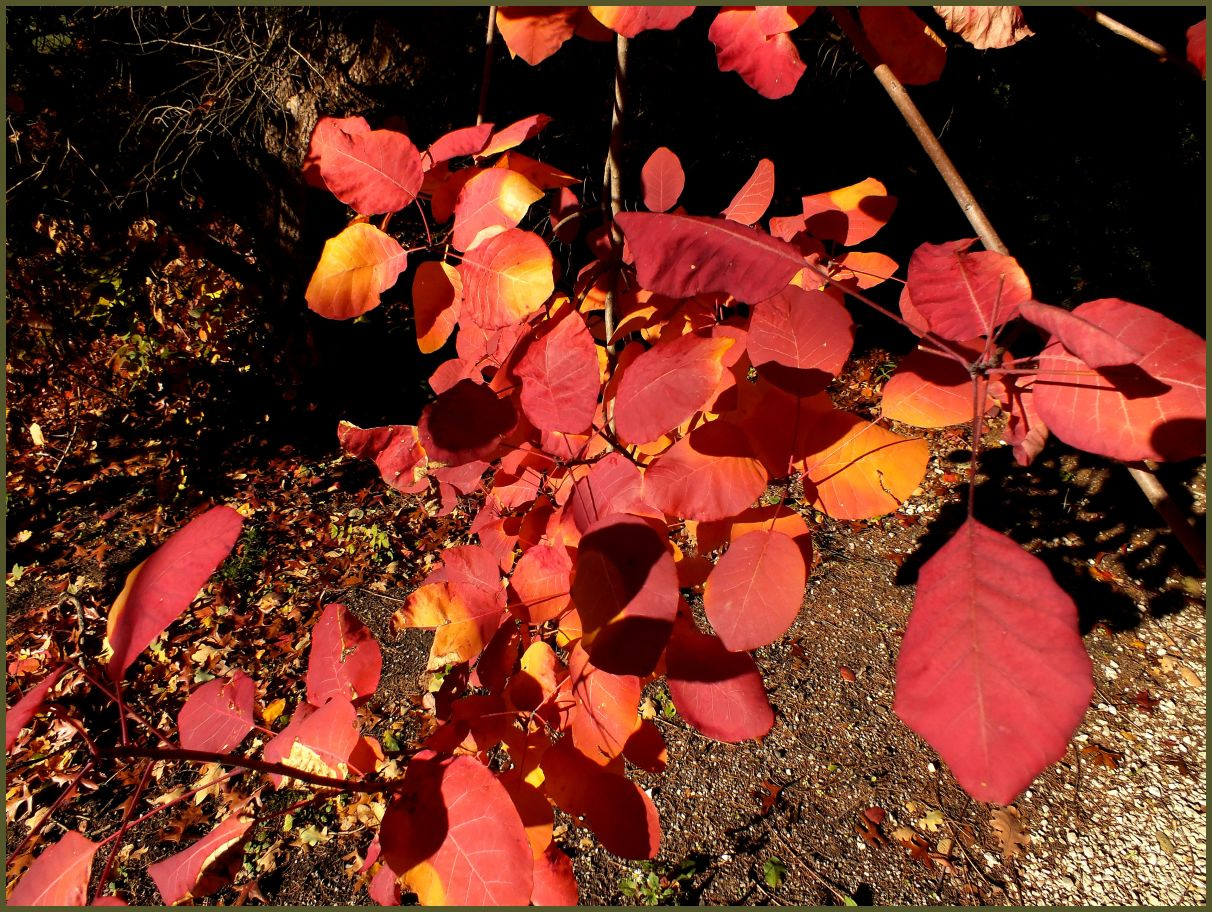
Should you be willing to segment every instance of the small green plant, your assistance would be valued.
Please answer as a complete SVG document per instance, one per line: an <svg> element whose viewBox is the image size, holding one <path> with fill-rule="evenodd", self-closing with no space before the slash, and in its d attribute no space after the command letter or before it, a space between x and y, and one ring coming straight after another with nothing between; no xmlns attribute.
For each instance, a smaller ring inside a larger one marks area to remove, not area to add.
<svg viewBox="0 0 1212 912"><path fill-rule="evenodd" d="M773 856L766 860L763 866L763 878L766 884L772 889L777 889L784 883L787 872L786 864L777 856Z"/></svg>
<svg viewBox="0 0 1212 912"><path fill-rule="evenodd" d="M267 547L262 530L250 524L243 531L238 541L233 555L226 560L218 571L218 575L222 580L230 582L243 589L250 588L257 580L259 572L264 565L267 553Z"/></svg>
<svg viewBox="0 0 1212 912"><path fill-rule="evenodd" d="M620 879L619 888L623 895L639 904L648 906L667 905L676 905L679 898L701 868L700 862L694 859L685 859L673 867L646 861L642 863L627 876Z"/></svg>

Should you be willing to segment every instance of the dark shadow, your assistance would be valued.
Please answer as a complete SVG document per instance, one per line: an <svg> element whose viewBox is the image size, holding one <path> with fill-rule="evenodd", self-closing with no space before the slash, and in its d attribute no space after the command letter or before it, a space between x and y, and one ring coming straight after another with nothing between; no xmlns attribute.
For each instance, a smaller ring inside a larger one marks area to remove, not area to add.
<svg viewBox="0 0 1212 912"><path fill-rule="evenodd" d="M1181 418L1162 422L1154 430L1150 439L1151 447L1160 454L1166 454L1169 459L1185 460L1205 452L1207 436L1206 420L1194 418Z"/></svg>

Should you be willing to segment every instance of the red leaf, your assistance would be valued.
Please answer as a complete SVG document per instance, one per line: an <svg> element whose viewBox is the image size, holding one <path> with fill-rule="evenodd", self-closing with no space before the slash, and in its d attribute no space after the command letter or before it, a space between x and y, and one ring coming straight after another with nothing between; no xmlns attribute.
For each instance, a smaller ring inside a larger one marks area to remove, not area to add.
<svg viewBox="0 0 1212 912"><path fill-rule="evenodd" d="M576 703L571 713L567 729L579 752L603 767L623 754L630 739L640 727L641 721L637 711L643 693L640 677L628 674L610 674L592 663L585 649L576 643L571 650L568 661L569 674Z"/></svg>
<svg viewBox="0 0 1212 912"><path fill-rule="evenodd" d="M437 261L425 261L418 266L413 278L412 297L415 326L419 348L422 353L429 354L438 350L446 343L458 320L462 296L462 281L457 268L446 263Z"/></svg>
<svg viewBox="0 0 1212 912"><path fill-rule="evenodd" d="M1046 330L1056 339L1060 341L1064 348L1091 367L1097 369L1135 364L1141 360L1142 354L1137 348L1106 330L1064 309L1029 300L1020 303L1020 315L1029 322Z"/></svg>
<svg viewBox="0 0 1212 912"><path fill-rule="evenodd" d="M541 764L544 775L544 789L555 804L570 814L585 817L585 823L596 835L603 848L617 856L634 859L655 858L659 850L660 834L659 816L650 798L635 784L621 775L606 771L577 751L568 738L563 738L544 753Z"/></svg>
<svg viewBox="0 0 1212 912"><path fill-rule="evenodd" d="M709 337L689 333L666 340L664 337L656 346L641 354L623 370L614 404L614 416L617 433L625 442L638 444L653 441L677 427L708 405L724 371L723 356L735 343L733 339Z"/></svg>
<svg viewBox="0 0 1212 912"><path fill-rule="evenodd" d="M806 264L797 249L758 230L726 220L673 214L622 212L615 221L625 234L628 246L634 257L640 282L647 289L674 298L691 297L701 293L724 292L748 303L764 300L781 291Z"/></svg>
<svg viewBox="0 0 1212 912"><path fill-rule="evenodd" d="M601 519L581 539L575 563L571 594L583 625L583 644L595 666L615 674L648 674L655 666L669 633L678 600L677 575L666 537L651 522L637 516L618 514Z"/></svg>
<svg viewBox="0 0 1212 912"><path fill-rule="evenodd" d="M766 212L773 197L775 182L774 164L768 159L763 158L758 163L753 174L737 193L722 214L727 219L745 225L751 226L758 222Z"/></svg>
<svg viewBox="0 0 1212 912"><path fill-rule="evenodd" d="M350 758L359 743L356 712L351 702L347 698L333 697L321 707L310 712L310 706L300 705L288 725L265 745L263 756L267 762L283 764L303 772L339 779L345 778L350 766ZM269 778L276 787L282 787L289 779L277 774L270 774Z"/></svg>
<svg viewBox="0 0 1212 912"><path fill-rule="evenodd" d="M486 147L494 126L490 123L482 123L477 125L457 129L447 133L431 144L427 151L422 154L422 162L426 171L438 164L456 158L477 155Z"/></svg>
<svg viewBox="0 0 1212 912"><path fill-rule="evenodd" d="M450 241L457 250L464 251L469 248L480 231L489 227L513 228L521 221L532 203L543 197L543 192L522 175L507 169L491 168L474 176L460 190L454 209L454 229Z"/></svg>
<svg viewBox="0 0 1212 912"><path fill-rule="evenodd" d="M1144 353L1134 366L1094 370L1057 340L1048 345L1039 357L1039 369L1033 388L1034 407L1052 432L1072 446L1120 460L1184 460L1206 452L1206 343L1201 337L1155 312L1120 299L1101 299L1080 305L1072 313Z"/></svg>
<svg viewBox="0 0 1212 912"><path fill-rule="evenodd" d="M414 591L392 618L393 629L412 627L432 628L436 630L428 665L428 670L436 670L447 664L471 661L486 647L499 626L502 618L502 608L482 590L466 584L446 582L430 582Z"/></svg>
<svg viewBox="0 0 1212 912"><path fill-rule="evenodd" d="M923 85L936 81L941 75L946 59L945 43L908 7L882 7L862 6L859 11L863 28L872 45L900 82L906 85Z"/></svg>
<svg viewBox="0 0 1212 912"><path fill-rule="evenodd" d="M187 608L235 544L243 523L243 517L231 507L219 506L200 514L172 536L127 576L125 586L108 614L107 640L114 651L107 670L111 680L118 682L141 652Z"/></svg>
<svg viewBox="0 0 1212 912"><path fill-rule="evenodd" d="M554 290L553 258L545 242L535 234L511 227L469 249L458 268L463 281L463 300L460 313L462 319L469 320L486 330L490 330L521 323L541 308Z"/></svg>
<svg viewBox="0 0 1212 912"><path fill-rule="evenodd" d="M530 901L533 906L576 906L579 902L578 888L569 856L554 844L549 844L543 853L534 859L533 890Z"/></svg>
<svg viewBox="0 0 1212 912"><path fill-rule="evenodd" d="M487 386L465 378L443 393L423 410L418 427L419 441L431 458L453 465L460 465L485 458L495 451L504 435L516 425L517 417L510 400L501 399Z"/></svg>
<svg viewBox="0 0 1212 912"><path fill-rule="evenodd" d="M656 149L643 166L641 176L644 198L644 205L652 212L665 212L674 207L685 186L685 175L678 156L665 146Z"/></svg>
<svg viewBox="0 0 1212 912"><path fill-rule="evenodd" d="M303 162L303 177L308 184L322 190L328 189L320 170L320 158L325 148L340 140L342 134L352 134L371 131L369 123L363 117L341 118L322 116L317 121L309 141L309 147Z"/></svg>
<svg viewBox="0 0 1212 912"><path fill-rule="evenodd" d="M752 531L734 540L706 581L703 602L707 617L724 647L731 652L751 650L773 643L792 625L803 601L806 579L806 566L798 546L789 536L773 531Z"/></svg>
<svg viewBox="0 0 1212 912"><path fill-rule="evenodd" d="M498 607L504 607L506 596L501 584L500 572L496 559L487 549L480 545L463 545L445 549L442 553L442 564L425 578L427 583L448 582L469 586L479 590Z"/></svg>
<svg viewBox="0 0 1212 912"><path fill-rule="evenodd" d="M567 610L570 600L570 587L572 560L563 546L539 545L528 550L519 558L512 575L511 584L518 597L518 604L511 606L520 618L530 624L540 624L558 617Z"/></svg>
<svg viewBox="0 0 1212 912"><path fill-rule="evenodd" d="M235 749L254 726L255 683L249 676L237 669L230 680L218 679L207 682L194 690L183 705L178 718L181 746L186 749L225 753Z"/></svg>
<svg viewBox="0 0 1212 912"><path fill-rule="evenodd" d="M305 298L310 309L328 319L350 319L372 310L380 304L382 293L394 285L407 265L407 254L395 239L369 223L359 222L346 227L340 234L326 242L320 260L305 292Z"/></svg>
<svg viewBox="0 0 1212 912"><path fill-rule="evenodd" d="M377 906L396 906L401 905L402 895L396 872L384 862L368 884L367 895Z"/></svg>
<svg viewBox="0 0 1212 912"><path fill-rule="evenodd" d="M806 69L792 41L784 31L768 35L763 26L763 20L754 8L726 9L717 14L707 34L716 50L718 67L723 72L735 71L751 87L767 98L776 99L791 95Z"/></svg>
<svg viewBox="0 0 1212 912"><path fill-rule="evenodd" d="M584 532L601 518L614 513L640 512L636 508L642 504L643 475L636 464L620 453L614 452L607 455L591 466L587 474L575 482L565 508L580 532Z"/></svg>
<svg viewBox="0 0 1212 912"><path fill-rule="evenodd" d="M646 30L672 30L694 12L695 6L589 6L588 10L592 16L608 28L625 37L632 38Z"/></svg>
<svg viewBox="0 0 1212 912"><path fill-rule="evenodd" d="M479 154L478 158L486 158L494 154L511 149L538 134L551 122L552 118L544 114L537 114L524 118L493 133L487 145Z"/></svg>
<svg viewBox="0 0 1212 912"><path fill-rule="evenodd" d="M1061 758L1094 693L1090 663L1077 628L1077 611L1070 597L1056 585L1044 564L1006 537L971 519L921 568L914 609L903 639L897 667L896 713L932 745L951 768L959 784L977 800L1007 805L1047 766Z"/></svg>
<svg viewBox="0 0 1212 912"><path fill-rule="evenodd" d="M922 428L939 428L971 421L973 417L973 379L964 365L933 350L918 347L901 361L895 373L884 386L881 409L884 417ZM984 344L978 338L965 345L979 353Z"/></svg>
<svg viewBox="0 0 1212 912"><path fill-rule="evenodd" d="M6 904L10 906L86 906L92 859L101 844L92 841L76 831L67 831L60 840L44 850L28 869L9 896Z"/></svg>
<svg viewBox="0 0 1212 912"><path fill-rule="evenodd" d="M718 638L701 633L688 618L679 616L666 653L667 678L671 697L679 714L697 730L710 738L733 743L764 736L773 726L774 718L758 668L746 652L729 652Z"/></svg>
<svg viewBox="0 0 1212 912"><path fill-rule="evenodd" d="M520 398L522 409L528 420L539 430L578 433L586 431L591 425L596 411L601 384L596 345L583 317L575 311L569 311L555 321L547 321L536 330L536 338L516 364L514 371L522 382Z"/></svg>
<svg viewBox="0 0 1212 912"><path fill-rule="evenodd" d="M525 906L533 892L533 859L525 828L508 793L495 776L476 760L462 755L439 763L431 753L421 753L410 762L404 781L404 791L388 805L380 832L383 856L423 905L466 906L499 905Z"/></svg>
<svg viewBox="0 0 1212 912"><path fill-rule="evenodd" d="M645 473L644 499L668 515L703 521L717 520L732 516L751 506L765 490L768 477L760 462L756 459L745 435L737 425L717 419L698 427L655 460Z"/></svg>
<svg viewBox="0 0 1212 912"><path fill-rule="evenodd" d="M946 27L977 49L1003 48L1011 46L1035 33L1025 23L1021 7L1015 6L996 6L984 7L962 6L934 7L942 18Z"/></svg>
<svg viewBox="0 0 1212 912"><path fill-rule="evenodd" d="M845 306L823 291L805 289L790 285L774 296L754 305L748 332L747 348L751 362L758 372L780 388L797 395L804 396L822 391L844 366L854 342L854 322Z"/></svg>
<svg viewBox="0 0 1212 912"><path fill-rule="evenodd" d="M306 677L308 702L318 707L335 697L356 701L370 696L378 687L382 665L381 650L370 630L341 604L334 603L325 607L319 621L314 627Z"/></svg>
<svg viewBox="0 0 1212 912"><path fill-rule="evenodd" d="M310 151L324 184L339 199L360 213L367 215L399 211L412 203L421 189L423 174L419 153L407 136L392 130L365 130L360 128L365 122L356 117L353 131L341 124L314 131Z"/></svg>
<svg viewBox="0 0 1212 912"><path fill-rule="evenodd" d="M1021 303L1032 298L1029 279L1012 257L990 251L967 251L976 239L967 239L938 245L924 244L917 248L909 263L907 291L912 295L912 307L929 325L929 330L949 340L960 341L991 335L995 328L1018 316Z"/></svg>
<svg viewBox="0 0 1212 912"><path fill-rule="evenodd" d="M6 752L10 750L18 739L21 732L29 723L35 714L40 711L45 702L48 693L67 669L68 665L62 665L52 671L35 686L29 690L11 707L7 709L5 716L6 740Z"/></svg>
<svg viewBox="0 0 1212 912"><path fill-rule="evenodd" d="M1048 437L1048 429L1035 409L1032 388L1023 386L1034 378L1013 378L1009 387L1003 387L1006 395L1000 399L1005 403L1009 416L1005 433L1005 442L1012 446L1017 463L1024 466L1029 465L1042 450Z"/></svg>
<svg viewBox="0 0 1212 912"><path fill-rule="evenodd" d="M896 198L888 194L884 185L873 177L839 189L801 198L804 223L795 230L805 230L820 240L832 240L851 247L874 236L890 219L897 205ZM779 234L788 239L787 235Z"/></svg>
<svg viewBox="0 0 1212 912"><path fill-rule="evenodd" d="M252 819L233 813L207 835L187 849L149 866L146 870L155 883L165 904L171 905L211 894L231 882L228 870L240 862L246 832L252 823Z"/></svg>
<svg viewBox="0 0 1212 912"><path fill-rule="evenodd" d="M420 493L428 488L426 469L427 457L420 443L417 428L413 426L397 425L365 429L342 420L338 427L338 440L344 451L352 457L372 460L379 469L384 482L403 493Z"/></svg>
<svg viewBox="0 0 1212 912"><path fill-rule="evenodd" d="M496 11L496 25L512 57L520 57L533 67L551 56L572 36L583 11L581 7L557 7L497 6Z"/></svg>
<svg viewBox="0 0 1212 912"><path fill-rule="evenodd" d="M1187 39L1186 57L1189 62L1198 69L1202 77L1206 78L1206 19L1204 19L1189 28L1186 33Z"/></svg>

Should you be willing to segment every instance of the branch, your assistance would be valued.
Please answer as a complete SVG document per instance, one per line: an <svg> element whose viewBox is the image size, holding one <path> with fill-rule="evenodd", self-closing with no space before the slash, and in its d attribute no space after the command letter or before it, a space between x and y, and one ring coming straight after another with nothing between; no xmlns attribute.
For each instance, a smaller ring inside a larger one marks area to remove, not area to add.
<svg viewBox="0 0 1212 912"><path fill-rule="evenodd" d="M1206 542L1176 503L1146 462L1126 463L1128 471L1150 503L1167 523L1175 537L1190 556L1202 574L1206 573Z"/></svg>
<svg viewBox="0 0 1212 912"><path fill-rule="evenodd" d="M609 229L612 248L616 256L621 258L623 236L615 221L621 206L621 172L619 163L622 151L622 120L625 109L626 72L629 42L622 34L616 36L616 65L610 141L605 166L605 185L602 204ZM612 359L616 349L611 341L615 328L615 302L617 279L617 270L605 295L605 332L608 353Z"/></svg>
<svg viewBox="0 0 1212 912"><path fill-rule="evenodd" d="M477 126L483 123L486 109L493 62L495 31L495 22L497 7L493 5L488 7L487 26L485 44L485 52L480 95L475 122Z"/></svg>

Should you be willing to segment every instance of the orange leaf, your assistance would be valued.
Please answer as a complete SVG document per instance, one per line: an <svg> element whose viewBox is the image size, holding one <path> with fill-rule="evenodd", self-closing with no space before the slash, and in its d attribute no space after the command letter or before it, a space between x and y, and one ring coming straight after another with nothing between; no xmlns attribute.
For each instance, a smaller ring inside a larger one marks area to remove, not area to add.
<svg viewBox="0 0 1212 912"><path fill-rule="evenodd" d="M823 414L812 431L812 439L818 448L806 456L804 477L805 499L834 519L866 519L892 512L916 489L924 477L929 457L929 447L924 439L903 437L849 413L834 412Z"/></svg>
<svg viewBox="0 0 1212 912"><path fill-rule="evenodd" d="M348 319L359 316L379 306L381 294L394 285L407 263L407 254L395 239L368 223L357 221L326 242L320 261L305 292L305 298L310 309L329 319Z"/></svg>
<svg viewBox="0 0 1212 912"><path fill-rule="evenodd" d="M444 262L427 260L419 265L414 276L412 291L414 318L419 349L422 353L430 354L443 347L457 323L462 295L462 280L456 268Z"/></svg>
<svg viewBox="0 0 1212 912"><path fill-rule="evenodd" d="M545 242L535 234L511 227L469 249L458 269L463 279L464 297L460 316L488 330L520 323L539 310L554 290L553 258Z"/></svg>

